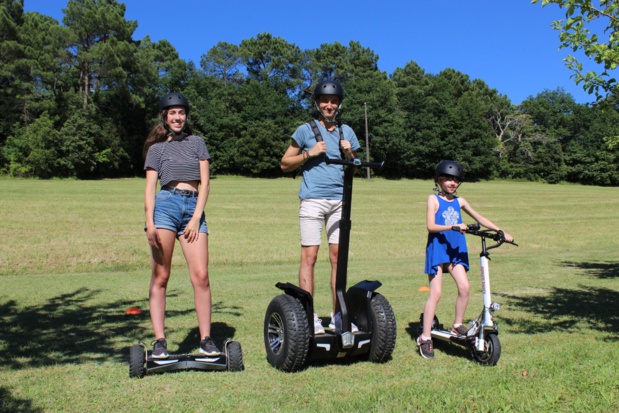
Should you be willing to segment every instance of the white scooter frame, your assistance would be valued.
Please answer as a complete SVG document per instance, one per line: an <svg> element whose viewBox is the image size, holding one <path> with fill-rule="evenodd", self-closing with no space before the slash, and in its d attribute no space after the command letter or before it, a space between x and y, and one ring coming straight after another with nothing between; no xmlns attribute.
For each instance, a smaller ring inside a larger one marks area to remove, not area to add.
<svg viewBox="0 0 619 413"><path fill-rule="evenodd" d="M498 337L498 326L494 321L492 314L500 309L500 303L492 302L491 297L489 263L489 250L501 246L504 242L517 246L516 243L506 241L503 231L488 230L480 230L479 224L469 224L465 233L482 237L482 250L480 254L481 279L483 299L483 308L476 320L470 322L470 327L465 337L454 333L450 330L445 330L435 315L433 320L431 334L431 338L458 344L470 348L472 357L482 365L494 365L498 362L501 352L501 346ZM486 238L493 240L497 244L486 247ZM420 317L419 329L423 331L423 312ZM459 231L459 226L453 229Z"/></svg>

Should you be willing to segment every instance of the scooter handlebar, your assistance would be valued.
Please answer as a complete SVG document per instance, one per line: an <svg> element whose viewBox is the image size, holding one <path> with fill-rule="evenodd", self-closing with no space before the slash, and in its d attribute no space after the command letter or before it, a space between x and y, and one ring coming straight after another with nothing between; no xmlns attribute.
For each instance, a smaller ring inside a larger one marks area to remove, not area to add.
<svg viewBox="0 0 619 413"><path fill-rule="evenodd" d="M348 159L338 159L326 158L326 164L333 164L349 166L366 167L377 169L383 169L385 161L377 162L368 162L362 161L358 158Z"/></svg>
<svg viewBox="0 0 619 413"><path fill-rule="evenodd" d="M504 243L508 243L517 246L519 245L514 242L506 241L504 233L502 230L495 230L489 229L481 230L480 224L476 223L472 224L468 224L468 228L465 233L482 237L491 239L498 243L494 246L487 249L495 248L499 246ZM460 228L455 226L451 228L459 232Z"/></svg>

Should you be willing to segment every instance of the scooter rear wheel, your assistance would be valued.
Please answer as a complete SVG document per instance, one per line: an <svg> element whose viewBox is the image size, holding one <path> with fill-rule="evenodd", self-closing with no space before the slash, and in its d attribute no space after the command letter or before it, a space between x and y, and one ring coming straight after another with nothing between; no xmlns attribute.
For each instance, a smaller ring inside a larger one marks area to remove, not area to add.
<svg viewBox="0 0 619 413"><path fill-rule="evenodd" d="M497 363L500 357L501 353L501 345L498 337L495 333L490 333L485 336L485 347L484 351L480 351L476 348L474 343L471 344L471 352L472 356L476 361L482 365L486 365L493 366Z"/></svg>
<svg viewBox="0 0 619 413"><path fill-rule="evenodd" d="M135 345L130 347L130 358L129 375L130 377L143 378L145 374L145 352L143 347L139 345Z"/></svg>
<svg viewBox="0 0 619 413"><path fill-rule="evenodd" d="M274 298L268 306L264 322L264 339L268 362L280 371L293 372L303 368L308 357L310 339L308 319L303 306L299 299L284 293Z"/></svg>
<svg viewBox="0 0 619 413"><path fill-rule="evenodd" d="M394 349L397 335L395 315L389 303L385 297L380 294L375 294L372 298L370 304L372 325L373 327L370 352L368 357L369 361L380 363L385 362L389 360Z"/></svg>

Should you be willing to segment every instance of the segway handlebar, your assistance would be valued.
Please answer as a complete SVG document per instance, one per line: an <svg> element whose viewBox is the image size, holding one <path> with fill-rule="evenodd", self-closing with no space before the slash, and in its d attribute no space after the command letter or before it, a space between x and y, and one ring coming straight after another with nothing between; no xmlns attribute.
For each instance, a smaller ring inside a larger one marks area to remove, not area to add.
<svg viewBox="0 0 619 413"><path fill-rule="evenodd" d="M465 233L478 236L484 238L488 238L498 243L496 245L486 248L489 249L496 248L504 243L508 243L517 246L519 245L514 242L506 241L504 233L502 230L495 230L489 229L481 230L480 224L476 223L472 224L468 224L468 228ZM460 227L456 226L452 226L452 230L456 231L460 231Z"/></svg>
<svg viewBox="0 0 619 413"><path fill-rule="evenodd" d="M383 169L385 161L377 162L365 162L358 158L348 159L338 159L326 158L326 164L333 164L349 166L366 167L377 169Z"/></svg>

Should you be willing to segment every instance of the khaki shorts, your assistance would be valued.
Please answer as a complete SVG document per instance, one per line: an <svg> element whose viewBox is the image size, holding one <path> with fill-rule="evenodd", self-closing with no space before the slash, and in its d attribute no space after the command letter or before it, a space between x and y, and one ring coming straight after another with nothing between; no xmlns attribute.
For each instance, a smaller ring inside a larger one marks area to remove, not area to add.
<svg viewBox="0 0 619 413"><path fill-rule="evenodd" d="M321 245L321 237L323 225L325 227L329 244L339 244L339 225L341 217L342 204L342 200L309 199L301 200L299 211L299 216L301 235L301 246L312 246Z"/></svg>

